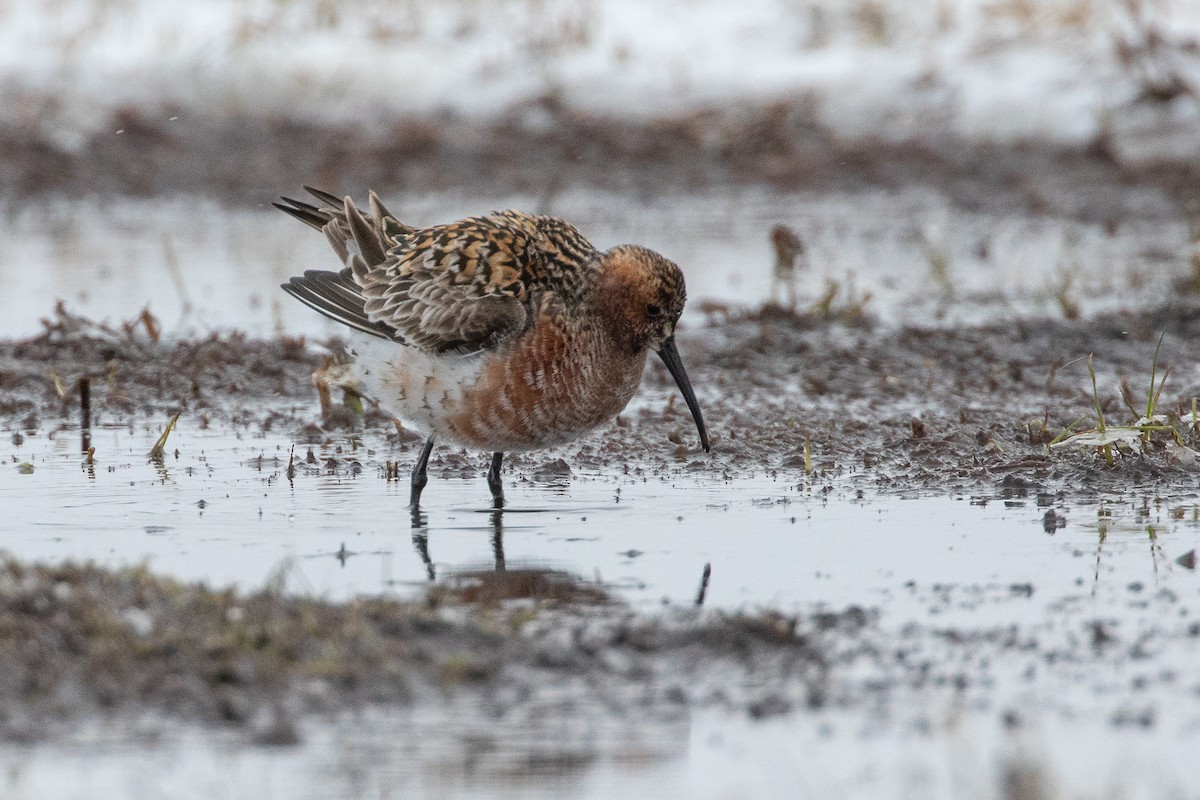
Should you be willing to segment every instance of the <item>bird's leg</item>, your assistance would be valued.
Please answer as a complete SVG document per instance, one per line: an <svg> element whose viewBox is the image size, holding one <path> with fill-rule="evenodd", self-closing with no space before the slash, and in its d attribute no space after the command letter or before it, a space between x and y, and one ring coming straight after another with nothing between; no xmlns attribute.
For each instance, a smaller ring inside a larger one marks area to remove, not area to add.
<svg viewBox="0 0 1200 800"><path fill-rule="evenodd" d="M495 452L492 457L491 464L487 476L488 485L492 495L493 503L493 507L497 509L503 508L504 504L504 493L500 473L504 452Z"/></svg>
<svg viewBox="0 0 1200 800"><path fill-rule="evenodd" d="M413 469L411 479L410 508L418 508L421 492L428 482L427 473L427 466L434 444L434 437L430 436L426 441L422 451Z"/></svg>

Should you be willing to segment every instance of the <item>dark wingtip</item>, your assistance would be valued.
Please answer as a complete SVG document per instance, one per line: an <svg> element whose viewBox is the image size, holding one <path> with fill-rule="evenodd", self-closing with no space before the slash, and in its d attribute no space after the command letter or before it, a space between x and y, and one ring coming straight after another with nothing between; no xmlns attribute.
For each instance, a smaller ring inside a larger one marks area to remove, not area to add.
<svg viewBox="0 0 1200 800"><path fill-rule="evenodd" d="M272 201L271 205L317 230L321 230L328 221L328 214L308 203L284 196L278 201Z"/></svg>
<svg viewBox="0 0 1200 800"><path fill-rule="evenodd" d="M288 207L312 211L320 211L318 207L307 202L282 195L279 199ZM284 208L280 203L272 203L277 207Z"/></svg>
<svg viewBox="0 0 1200 800"><path fill-rule="evenodd" d="M338 209L342 206L342 199L331 193L309 185L305 184L302 188L314 197L332 207Z"/></svg>

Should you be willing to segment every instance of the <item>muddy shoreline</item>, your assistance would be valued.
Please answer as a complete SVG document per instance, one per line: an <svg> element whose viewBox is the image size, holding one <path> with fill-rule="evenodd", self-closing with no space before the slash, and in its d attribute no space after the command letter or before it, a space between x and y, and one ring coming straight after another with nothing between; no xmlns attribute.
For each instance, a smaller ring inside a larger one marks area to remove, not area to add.
<svg viewBox="0 0 1200 800"><path fill-rule="evenodd" d="M1188 618L1186 602L1163 590L1143 597L1140 587L1130 588L1129 605L1179 609L1151 630L1132 630L1087 612L1085 594L1064 601L1070 617L1015 625L961 626L937 620L897 624L870 607L814 608L797 613L712 611L679 605L654 613L634 612L596 585L567 575L482 572L446 578L413 601L368 597L337 604L287 593L281 583L251 593L181 582L138 568L112 570L86 564L30 565L9 560L0 565L0 675L0 741L28 744L68 736L80 719L176 719L235 731L249 744L284 747L302 742L303 723L378 708L454 705L491 722L525 717L535 708L556 718L597 715L636 724L709 709L760 720L801 712L842 711L865 713L866 731L900 728L919 734L936 724L921 705L954 703L1018 731L1033 710L994 695L989 674L1028 664L1050 675L1069 674L1080 666L1137 661L1162 648L1191 648L1200 637L1200 623ZM908 590L934 608L1022 602L1037 590L1031 583L983 585L911 585ZM1107 723L1116 729L1154 727L1156 710L1138 703L1137 695L1113 697ZM1152 683L1181 691L1194 691L1187 675L1165 670Z"/></svg>
<svg viewBox="0 0 1200 800"><path fill-rule="evenodd" d="M586 685L604 686L604 701L633 711L633 687L649 693L656 708L720 702L757 716L784 713L798 700L816 705L831 701L825 675L839 648L820 643L844 633L853 638L869 621L862 608L798 619L771 613L744 615L678 609L657 618L636 615L597 588L555 577L498 573L456 577L415 602L367 598L340 605L287 595L275 587L248 594L179 583L140 569L110 571L91 566L25 566L9 560L0 571L0 594L5 599L0 652L5 678L0 685L6 712L0 720L0 736L10 740L36 740L55 733L56 725L84 715L156 710L198 722L234 726L261 744L294 744L297 721L305 714L331 714L369 705L429 703L456 692L477 693L497 715L529 699L545 681L574 684L584 705ZM722 689L717 677L757 675L771 676L769 692ZM463 586L505 589L489 601Z"/></svg>
<svg viewBox="0 0 1200 800"><path fill-rule="evenodd" d="M598 584L564 575L502 571L445 577L411 601L370 597L337 604L292 595L280 584L249 593L186 584L139 569L112 570L69 564L43 567L10 560L0 570L0 675L0 735L12 741L35 741L65 730L80 716L161 713L233 728L260 745L298 742L299 720L371 705L440 703L449 695L473 697L485 714L503 716L543 698L549 687L575 711L592 703L623 719L709 707L760 718L829 706L868 709L902 692L937 693L1020 720L1020 712L997 706L970 662L1019 658L1055 670L1062 659L1136 658L1146 636L1128 640L1081 608L1048 634L1040 620L1019 628L959 628L936 621L889 628L869 605L794 614L713 612L675 605L658 614L635 613ZM767 475L789 484L889 493L982 493L1044 504L1150 489L1158 496L1195 495L1197 434L1179 418L1200 393L1200 314L1189 304L1077 321L1019 320L1009 325L951 329L891 328L769 309L722 316L680 334L681 349L713 435L713 455L699 452L691 422L664 369L649 369L639 401L606 431L558 451L514 456L506 466L512 478L532 476L561 457L570 468L650 477ZM219 334L198 340L154 341L143 323L108 329L61 311L37 338L0 342L0 425L16 445L25 437L78 435L78 378L90 377L93 426L162 422L179 410L187 427L226 426L238 431L290 430L298 451L371 433L386 446L325 460L314 468L387 478L387 461L410 462L415 443L375 409L359 417L337 402L323 419L311 376L337 344ZM1113 467L1095 447L1048 449L1047 444L1066 425L1089 428L1096 408L1084 359L1094 353L1100 405L1113 425L1130 416L1119 386L1126 377L1136 398L1148 381L1159 336L1166 331L1154 370L1173 368L1159 404L1179 438L1156 434L1148 446L1118 450ZM912 586L932 604L971 602L982 594L1018 603L1036 588L1004 585ZM468 474L484 466L473 454L439 452L430 473ZM1188 641L1200 635L1200 626L1183 614L1153 633L1153 642ZM1112 725L1154 725L1123 705L1112 712ZM1178 599L1159 593L1154 599L1171 607Z"/></svg>
<svg viewBox="0 0 1200 800"><path fill-rule="evenodd" d="M687 409L675 400L672 380L656 362L647 370L641 395L612 426L587 439L554 451L512 456L511 468L526 471L556 458L590 470L668 475L681 470L707 477L766 474L791 483L819 484L824 476L850 477L867 489L895 491L926 489L943 493L1004 482L1031 490L1072 495L1159 485L1194 489L1194 454L1200 435L1180 420L1200 393L1200 305L1183 300L1163 307L1073 321L1035 320L962 328L881 327L856 316L847 323L814 312L796 315L771 307L752 312L714 312L704 325L680 332L680 346L714 438L713 454L699 451ZM164 421L178 410L189 425L288 430L299 445L330 442L365 429L384 434L396 451L380 453L366 466L384 473L386 460L407 458L416 436L393 428L390 418L368 405L363 417L342 404L337 390L324 418L312 377L342 344L295 339L255 340L233 333L173 342L152 340L139 323L106 329L65 312L49 320L44 334L23 341L0 341L0 421L17 436L79 430L78 380L89 376L93 425L129 424L134 418ZM1167 414L1172 433L1155 434L1145 446L1125 447L1115 468L1090 447L1047 449L1056 436L1097 427L1096 401L1108 425L1131 425L1144 408L1152 372L1163 386L1156 411ZM1097 379L1094 395L1086 361L1091 354Z"/></svg>
<svg viewBox="0 0 1200 800"><path fill-rule="evenodd" d="M0 179L10 204L43 197L192 195L214 197L231 205L261 205L306 183L350 191L369 186L387 195L477 186L535 195L550 203L557 192L575 186L647 196L725 186L766 185L785 191L891 190L925 186L967 210L1021 210L1112 226L1145 216L1194 211L1200 204L1200 175L1194 162L1166 159L1127 161L1116 144L1104 138L1079 146L1033 141L1010 144L962 140L933 130L925 139L845 141L822 127L805 99L729 109L708 108L680 115L641 120L588 114L547 97L515 107L493 119L475 120L452 115L400 118L377 130L354 126L333 128L291 118L193 118L182 109L124 109L76 148L64 149L33 126L0 127ZM1145 201L1148 194L1166 196L1174 209Z"/></svg>

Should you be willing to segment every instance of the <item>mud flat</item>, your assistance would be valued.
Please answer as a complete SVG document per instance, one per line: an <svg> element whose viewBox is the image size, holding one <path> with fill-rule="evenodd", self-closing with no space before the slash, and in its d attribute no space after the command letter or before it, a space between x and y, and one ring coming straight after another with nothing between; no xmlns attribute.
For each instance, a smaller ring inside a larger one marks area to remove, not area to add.
<svg viewBox="0 0 1200 800"><path fill-rule="evenodd" d="M682 347L719 447L703 457L688 431L687 410L672 399L666 370L651 365L643 394L602 434L550 454L580 468L666 475L678 471L714 479L765 473L796 483L849 475L864 488L955 490L1011 481L1070 496L1124 491L1141 484L1192 487L1192 448L1200 443L1193 425L1182 422L1200 393L1199 308L1185 297L1179 303L1076 321L1020 320L975 328L877 328L859 307L838 307L796 315L770 305L754 313L729 316L717 308L705 326L681 333ZM338 340L314 343L301 337L253 341L237 334L214 334L201 340L154 341L138 319L121 326L101 326L60 309L37 338L0 343L0 415L16 440L31 432L64 432L79 424L78 380L89 377L93 424L127 426L147 418L164 421L176 411L198 423L286 431L300 444L318 443L364 430L405 449L416 439L369 406L358 414L342 404L339 390L322 417L312 377L342 348ZM1056 438L1097 427L1104 417L1111 425L1133 424L1146 410L1152 384L1156 411L1165 413L1171 430L1145 436L1142 445L1119 441L1120 469L1082 447L1054 456L1048 447ZM518 468L545 463L545 453L514 457Z"/></svg>
<svg viewBox="0 0 1200 800"><path fill-rule="evenodd" d="M405 512L401 479L418 441L368 405L360 414L335 389L323 414L312 379L339 343L220 334L188 341L156 340L146 320L105 327L60 311L38 337L0 343L0 427L9 456L0 485L13 529L0 579L5 740L15 796L83 780L49 770L53 751L93 743L94 769L129 777L118 740L163 753L191 752L194 771L234 760L278 792L354 795L363 780L429 792L539 791L601 797L615 786L664 790L690 784L696 797L804 785L823 791L896 794L906 784L948 797L967 785L984 797L1151 796L1195 786L1185 769L1200 720L1200 686L1191 667L1200 648L1200 593L1193 574L1200 512L1191 399L1200 395L1195 307L1182 303L1075 321L1026 320L982 327L882 327L851 306L794 316L771 306L749 314L712 309L708 321L681 334L681 348L714 436L714 454L702 455L667 374L652 367L636 402L609 428L574 446L511 458L512 511L484 514L483 455L439 450L422 515ZM89 377L93 463L80 452L79 378ZM225 578L230 562L253 562L263 540L278 570ZM314 784L300 783L287 754L337 766ZM1058 445L1069 435L1098 429L1098 411L1116 436L1108 453L1088 440ZM180 420L159 460L145 452L175 412ZM369 563L376 582L322 583ZM1139 429L1153 375L1160 420ZM775 754L748 770L735 754L749 745ZM1117 776L1123 768L1151 768L1154 777L1136 785ZM378 753L378 763L361 764L339 740ZM968 746L968 778L945 755ZM379 748L385 739L414 760L398 762ZM196 796L196 787L171 784L170 796ZM713 585L702 590L702 564L711 565ZM415 765L440 764L436 780ZM714 769L682 766L702 756ZM379 564L400 576L379 582Z"/></svg>

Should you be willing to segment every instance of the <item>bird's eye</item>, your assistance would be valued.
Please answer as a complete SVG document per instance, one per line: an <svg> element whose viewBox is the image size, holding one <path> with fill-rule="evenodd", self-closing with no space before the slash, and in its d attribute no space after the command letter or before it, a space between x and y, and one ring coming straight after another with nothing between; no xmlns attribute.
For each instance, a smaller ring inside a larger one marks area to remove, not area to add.
<svg viewBox="0 0 1200 800"><path fill-rule="evenodd" d="M654 304L648 304L646 307L646 313L649 318L658 318L663 314L661 306Z"/></svg>

